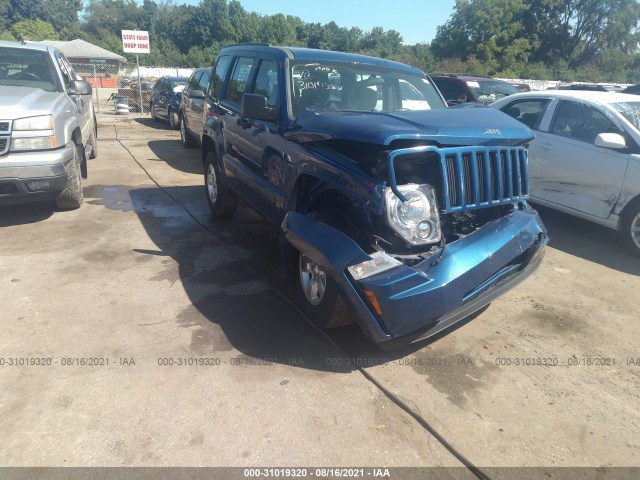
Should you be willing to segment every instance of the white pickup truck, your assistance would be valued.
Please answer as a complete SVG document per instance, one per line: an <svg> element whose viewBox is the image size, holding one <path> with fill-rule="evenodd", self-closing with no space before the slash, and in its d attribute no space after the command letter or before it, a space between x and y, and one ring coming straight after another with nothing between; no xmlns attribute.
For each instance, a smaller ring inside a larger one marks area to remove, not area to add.
<svg viewBox="0 0 640 480"><path fill-rule="evenodd" d="M82 178L87 178L87 158L95 158L97 152L97 128L93 106L91 85L77 77L68 61L60 51L53 47L33 43L0 41L0 205L51 200L61 209L77 209L83 204Z"/></svg>

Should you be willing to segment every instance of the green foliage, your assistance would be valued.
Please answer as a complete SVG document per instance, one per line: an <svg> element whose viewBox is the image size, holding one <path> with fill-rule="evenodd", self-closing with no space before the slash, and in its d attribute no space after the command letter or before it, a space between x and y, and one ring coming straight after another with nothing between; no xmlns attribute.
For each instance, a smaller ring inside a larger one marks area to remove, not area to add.
<svg viewBox="0 0 640 480"><path fill-rule="evenodd" d="M12 32L11 32L16 39L37 41L42 40L56 40L59 38L55 28L49 23L38 19L36 20L22 20L13 25Z"/></svg>
<svg viewBox="0 0 640 480"><path fill-rule="evenodd" d="M566 81L577 79L584 81L623 81L630 76L630 67L636 60L638 53L640 6L636 0L457 0L455 10L449 21L439 29L431 46L436 58L460 58L464 63L473 55L489 68L489 74L500 76L517 76L530 79L534 74Z"/></svg>
<svg viewBox="0 0 640 480"><path fill-rule="evenodd" d="M122 53L121 29L148 30L151 38L151 54L140 57L143 63L159 66L196 67L211 64L220 48L231 43L260 42L362 53L404 62L430 72L441 71L504 77L536 78L542 80L632 82L640 82L639 30L640 6L636 0L457 0L454 12L449 20L437 29L436 37L431 44L404 45L401 32L376 27L369 31L342 27L333 22L325 24L305 22L298 17L281 14L263 15L246 11L239 0L202 0L196 5L176 4L177 0L84 0L43 0L0 0L0 38L13 39L19 34L34 39L83 39L126 57L131 62L136 56Z"/></svg>

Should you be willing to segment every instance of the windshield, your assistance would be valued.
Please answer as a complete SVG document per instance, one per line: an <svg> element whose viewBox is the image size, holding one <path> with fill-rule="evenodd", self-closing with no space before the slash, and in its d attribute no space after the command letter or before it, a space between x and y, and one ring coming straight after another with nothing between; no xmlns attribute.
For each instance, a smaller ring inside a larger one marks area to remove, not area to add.
<svg viewBox="0 0 640 480"><path fill-rule="evenodd" d="M0 85L9 86L16 86L36 88L51 92L57 91L58 83L56 79L56 72L46 52L23 49L7 48L0 48Z"/></svg>
<svg viewBox="0 0 640 480"><path fill-rule="evenodd" d="M630 102L616 103L610 104L614 109L624 116L624 118L628 121L638 130L640 130L640 101L638 102Z"/></svg>
<svg viewBox="0 0 640 480"><path fill-rule="evenodd" d="M515 87L505 82L497 80L474 80L466 82L468 86L473 92L479 102L486 103L492 103L502 98L519 92Z"/></svg>
<svg viewBox="0 0 640 480"><path fill-rule="evenodd" d="M375 112L390 112L408 110L422 110L447 108L436 90L427 77L387 69L379 70L367 65L354 63L337 65L313 62L315 63L292 63L290 69L292 82L291 89L292 107L294 115L306 109L374 111Z"/></svg>

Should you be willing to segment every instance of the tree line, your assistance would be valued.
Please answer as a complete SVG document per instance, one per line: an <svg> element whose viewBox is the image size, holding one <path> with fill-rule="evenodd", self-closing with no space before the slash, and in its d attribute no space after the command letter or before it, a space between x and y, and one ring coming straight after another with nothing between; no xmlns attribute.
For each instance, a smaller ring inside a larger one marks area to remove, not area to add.
<svg viewBox="0 0 640 480"><path fill-rule="evenodd" d="M501 77L549 80L640 83L639 29L640 7L636 0L457 0L453 13L446 23L438 27L436 36L430 43L404 44L401 32L376 27L369 31L342 27L333 22L323 24L302 21L299 17L281 14L263 15L247 11L238 0L201 0L198 5L177 4L171 0L88 0L83 4L82 0L0 0L0 39L61 40L83 39L133 60L132 56L122 52L120 32L124 30L149 30L152 43L151 53L143 57L142 63L154 66L191 67L210 65L221 47L230 43L256 42L326 49L366 54L409 63L430 72L468 73ZM425 2L424 10L413 14L428 17L432 4Z"/></svg>

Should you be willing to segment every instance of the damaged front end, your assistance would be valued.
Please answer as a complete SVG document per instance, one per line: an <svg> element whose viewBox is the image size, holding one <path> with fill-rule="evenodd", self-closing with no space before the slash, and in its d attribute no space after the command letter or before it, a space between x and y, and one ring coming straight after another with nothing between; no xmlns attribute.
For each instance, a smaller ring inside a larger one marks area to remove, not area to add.
<svg viewBox="0 0 640 480"><path fill-rule="evenodd" d="M339 289L366 335L375 342L386 343L396 339L415 341L429 337L472 314L527 277L539 264L548 239L546 231L536 212L527 205L528 181L526 150L521 146L438 147L431 145L417 145L387 150L385 161L372 163L370 173L384 179L376 216L372 215L373 241L365 245L324 223L301 213L288 212L281 226L288 242L323 268Z"/></svg>

